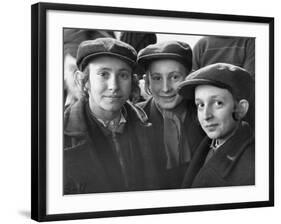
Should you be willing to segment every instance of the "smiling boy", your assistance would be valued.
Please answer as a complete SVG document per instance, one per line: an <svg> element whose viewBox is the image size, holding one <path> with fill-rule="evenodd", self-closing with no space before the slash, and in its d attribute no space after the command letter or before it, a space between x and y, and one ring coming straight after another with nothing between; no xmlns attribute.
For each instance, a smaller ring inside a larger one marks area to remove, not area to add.
<svg viewBox="0 0 281 224"><path fill-rule="evenodd" d="M192 64L192 51L190 47L187 43L180 41L167 41L149 45L138 53L138 63L143 66L146 72L145 85L147 92L151 97L145 102L139 104L144 110L148 116L149 121L152 123L152 133L149 134L154 146L153 154L158 171L161 183L161 189L180 188L185 171L189 164L196 148L203 138L204 133L198 124L194 121L195 107L191 101L184 100L177 92L177 87L185 78L191 70Z"/></svg>

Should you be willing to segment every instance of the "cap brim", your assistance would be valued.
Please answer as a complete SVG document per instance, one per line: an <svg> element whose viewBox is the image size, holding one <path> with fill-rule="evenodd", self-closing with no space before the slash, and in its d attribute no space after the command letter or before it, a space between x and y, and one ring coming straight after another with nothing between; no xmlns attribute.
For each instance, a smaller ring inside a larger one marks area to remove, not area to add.
<svg viewBox="0 0 281 224"><path fill-rule="evenodd" d="M146 66L152 61L154 60L161 59L171 59L176 60L180 62L184 65L185 65L188 63L184 61L182 57L177 54L169 53L154 53L152 54L148 54L144 56L138 58L137 62L141 65Z"/></svg>
<svg viewBox="0 0 281 224"><path fill-rule="evenodd" d="M189 80L183 81L178 87L178 92L183 98L187 99L194 100L194 96L195 88L199 85L207 85L209 84L216 85L218 84L210 80L204 79L191 79Z"/></svg>
<svg viewBox="0 0 281 224"><path fill-rule="evenodd" d="M133 69L136 65L136 62L133 60L129 58L122 55L110 52L99 52L91 54L90 54L83 58L83 59L80 63L80 67L78 68L82 71L89 62L95 58L99 56L111 56L116 57L124 61L130 65Z"/></svg>

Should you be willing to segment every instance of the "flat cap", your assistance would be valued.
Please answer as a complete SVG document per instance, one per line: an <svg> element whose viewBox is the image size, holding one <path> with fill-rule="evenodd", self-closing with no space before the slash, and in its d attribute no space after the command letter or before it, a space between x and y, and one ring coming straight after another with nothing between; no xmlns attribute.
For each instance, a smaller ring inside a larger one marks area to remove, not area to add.
<svg viewBox="0 0 281 224"><path fill-rule="evenodd" d="M204 67L194 72L187 76L185 80L178 87L178 93L182 96L187 99L194 99L194 95L195 87L199 85L213 85L218 87L227 89L238 99L245 99L249 101L253 93L254 87L254 82L249 73L244 69L240 67L231 64L223 63L215 63L217 64L212 64Z"/></svg>
<svg viewBox="0 0 281 224"><path fill-rule="evenodd" d="M76 57L79 44L84 41L86 40L90 40L103 37L114 37L114 33L111 31L96 30L86 29L77 29L69 28L65 28L63 29L64 47L64 54L65 56L68 52L71 56Z"/></svg>
<svg viewBox="0 0 281 224"><path fill-rule="evenodd" d="M173 59L178 61L187 67L188 70L190 71L192 67L192 51L190 46L186 43L179 41L164 41L166 42L162 42L154 44L149 45L145 48L141 50L138 54L137 62L141 65L145 67L152 61L158 59Z"/></svg>
<svg viewBox="0 0 281 224"><path fill-rule="evenodd" d="M136 62L137 54L134 48L128 44L113 38L98 38L94 40L89 40L82 42L79 46L76 59L77 59L77 65L79 69L79 70L84 71L83 70L92 59L98 56L108 55L110 56L114 56L126 62L132 67L136 66Z"/></svg>

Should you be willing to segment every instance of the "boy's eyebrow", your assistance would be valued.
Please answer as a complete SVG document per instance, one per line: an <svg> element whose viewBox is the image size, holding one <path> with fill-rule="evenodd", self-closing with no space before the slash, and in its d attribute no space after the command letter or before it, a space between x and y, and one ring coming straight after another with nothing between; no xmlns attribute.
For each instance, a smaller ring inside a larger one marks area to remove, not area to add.
<svg viewBox="0 0 281 224"><path fill-rule="evenodd" d="M212 95L211 98L213 99L217 98L221 98L225 99L225 95Z"/></svg>
<svg viewBox="0 0 281 224"><path fill-rule="evenodd" d="M126 68L122 68L118 70L121 71L126 71L130 72L131 70Z"/></svg>
<svg viewBox="0 0 281 224"><path fill-rule="evenodd" d="M155 72L154 73L150 73L150 76L157 75L161 75L161 73Z"/></svg>
<svg viewBox="0 0 281 224"><path fill-rule="evenodd" d="M203 100L196 98L195 97L194 103L196 104L204 102L203 101Z"/></svg>
<svg viewBox="0 0 281 224"><path fill-rule="evenodd" d="M98 70L112 70L112 68L108 67L102 67L98 68Z"/></svg>
<svg viewBox="0 0 281 224"><path fill-rule="evenodd" d="M225 99L225 95L212 95L208 97L212 99L220 98ZM195 98L195 100L202 100L199 98Z"/></svg>
<svg viewBox="0 0 281 224"><path fill-rule="evenodd" d="M171 73L170 71L168 75L179 74L185 74L183 72L179 71L171 71Z"/></svg>
<svg viewBox="0 0 281 224"><path fill-rule="evenodd" d="M99 72L101 70L105 70L109 71L114 70L110 67L102 67L98 68ZM130 69L124 68L122 68L117 71L126 71L130 72Z"/></svg>

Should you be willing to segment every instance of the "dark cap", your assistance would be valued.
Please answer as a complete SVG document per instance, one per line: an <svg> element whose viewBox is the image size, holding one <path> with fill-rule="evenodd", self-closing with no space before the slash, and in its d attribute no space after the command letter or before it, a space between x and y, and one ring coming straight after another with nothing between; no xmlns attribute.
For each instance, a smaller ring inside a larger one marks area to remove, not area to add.
<svg viewBox="0 0 281 224"><path fill-rule="evenodd" d="M68 28L64 28L63 30L64 44L64 55L69 54L74 57L76 57L77 53L78 47L80 44L82 42L86 40L92 40L97 38L106 37L114 37L114 35L112 31L95 30L85 29L78 29Z"/></svg>
<svg viewBox="0 0 281 224"><path fill-rule="evenodd" d="M156 34L155 33L137 32L133 32L129 31L131 32L122 32L120 38L120 40L124 42L129 44L134 47L134 49L138 52L150 44L155 44L157 40Z"/></svg>
<svg viewBox="0 0 281 224"><path fill-rule="evenodd" d="M165 41L167 42L163 42L155 44L149 45L145 48L141 50L138 54L137 62L141 65L145 67L152 61L158 59L173 59L178 61L184 65L190 71L192 67L192 51L190 46L186 43L179 41Z"/></svg>
<svg viewBox="0 0 281 224"><path fill-rule="evenodd" d="M218 63L206 66L192 73L188 76L186 78L178 87L178 93L182 96L187 99L194 99L194 95L195 87L199 85L213 85L222 88L228 89L233 95L237 100L243 99L250 100L252 92L254 89L254 82L249 73L244 69L240 67L233 65L225 63Z"/></svg>
<svg viewBox="0 0 281 224"><path fill-rule="evenodd" d="M77 56L77 64L78 68L82 71L92 59L98 56L108 55L110 56L114 56L126 62L132 67L134 67L136 63L137 54L134 48L128 44L113 38L97 38L99 39L85 41L80 44L78 49Z"/></svg>

